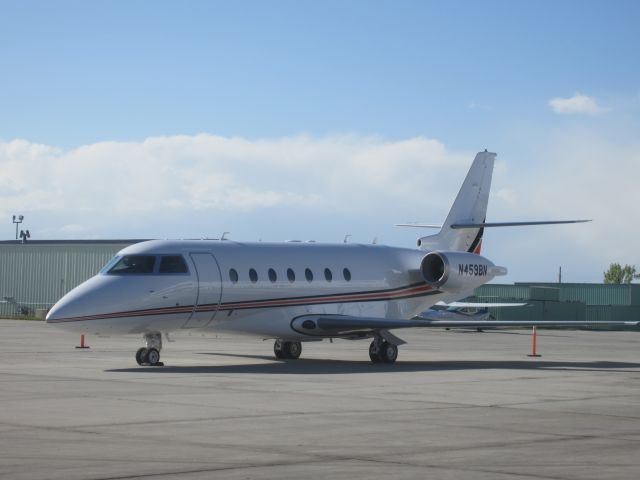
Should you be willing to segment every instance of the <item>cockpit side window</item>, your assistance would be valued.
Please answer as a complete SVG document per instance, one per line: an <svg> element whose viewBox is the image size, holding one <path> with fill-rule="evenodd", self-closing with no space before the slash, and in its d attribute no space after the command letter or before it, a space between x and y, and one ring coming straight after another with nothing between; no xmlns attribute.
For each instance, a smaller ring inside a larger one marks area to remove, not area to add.
<svg viewBox="0 0 640 480"><path fill-rule="evenodd" d="M125 255L109 270L109 274L149 274L153 273L155 264L156 257L153 255Z"/></svg>
<svg viewBox="0 0 640 480"><path fill-rule="evenodd" d="M188 269L184 259L181 255L163 255L160 262L159 271L160 274L173 274L188 273Z"/></svg>

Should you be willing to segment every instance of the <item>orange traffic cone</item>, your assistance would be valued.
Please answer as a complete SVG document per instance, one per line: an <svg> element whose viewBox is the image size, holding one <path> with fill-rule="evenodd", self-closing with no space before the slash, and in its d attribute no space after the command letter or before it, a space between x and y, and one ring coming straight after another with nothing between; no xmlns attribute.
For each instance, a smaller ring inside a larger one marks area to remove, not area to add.
<svg viewBox="0 0 640 480"><path fill-rule="evenodd" d="M536 348L537 346L537 335L536 328L537 327L533 326L532 335L532 353L527 356L532 357L539 357L542 355L537 354Z"/></svg>
<svg viewBox="0 0 640 480"><path fill-rule="evenodd" d="M85 345L85 335L83 334L81 334L80 343L80 345L75 347L77 349L88 349L91 348L87 345Z"/></svg>

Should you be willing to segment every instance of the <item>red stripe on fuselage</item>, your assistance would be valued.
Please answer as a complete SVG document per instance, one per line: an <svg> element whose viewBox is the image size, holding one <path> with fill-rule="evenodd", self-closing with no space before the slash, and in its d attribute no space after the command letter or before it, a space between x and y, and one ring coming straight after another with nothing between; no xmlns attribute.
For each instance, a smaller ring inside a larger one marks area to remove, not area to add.
<svg viewBox="0 0 640 480"><path fill-rule="evenodd" d="M211 304L195 306L195 312L218 311L226 311L238 309L254 309L296 306L333 303L347 303L392 300L421 296L439 293L430 286L423 283L394 289L368 292L359 292L321 296L299 297L278 299L256 300L241 302L230 302L218 304ZM187 306L149 309L109 313L49 320L48 323L74 322L79 321L157 315L165 315L185 313L191 313L194 309L194 305Z"/></svg>

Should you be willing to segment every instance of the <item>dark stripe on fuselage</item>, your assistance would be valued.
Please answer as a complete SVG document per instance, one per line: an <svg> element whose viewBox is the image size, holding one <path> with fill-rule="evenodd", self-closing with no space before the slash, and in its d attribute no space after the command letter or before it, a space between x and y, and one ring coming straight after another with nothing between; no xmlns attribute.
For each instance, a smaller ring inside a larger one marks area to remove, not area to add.
<svg viewBox="0 0 640 480"><path fill-rule="evenodd" d="M49 320L48 323L57 323L129 317L135 317L157 315L166 315L190 313L194 311L198 312L239 310L271 308L280 308L296 306L341 303L350 303L399 300L442 293L423 282L419 282L408 286L382 290L353 292L327 295L318 295L244 301L246 302L229 302L218 304L193 305L128 311Z"/></svg>

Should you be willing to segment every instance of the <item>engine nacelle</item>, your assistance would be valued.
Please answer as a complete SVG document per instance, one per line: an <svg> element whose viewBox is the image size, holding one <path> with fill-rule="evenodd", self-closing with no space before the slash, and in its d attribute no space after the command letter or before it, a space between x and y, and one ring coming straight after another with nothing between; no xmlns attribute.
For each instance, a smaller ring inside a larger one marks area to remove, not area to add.
<svg viewBox="0 0 640 480"><path fill-rule="evenodd" d="M444 252L436 251L428 254L423 258L420 269L423 277L427 283L440 290L447 292L457 292L471 290L483 284L500 275L506 275L507 271L505 267L497 267L489 260L479 255L465 252Z"/></svg>

